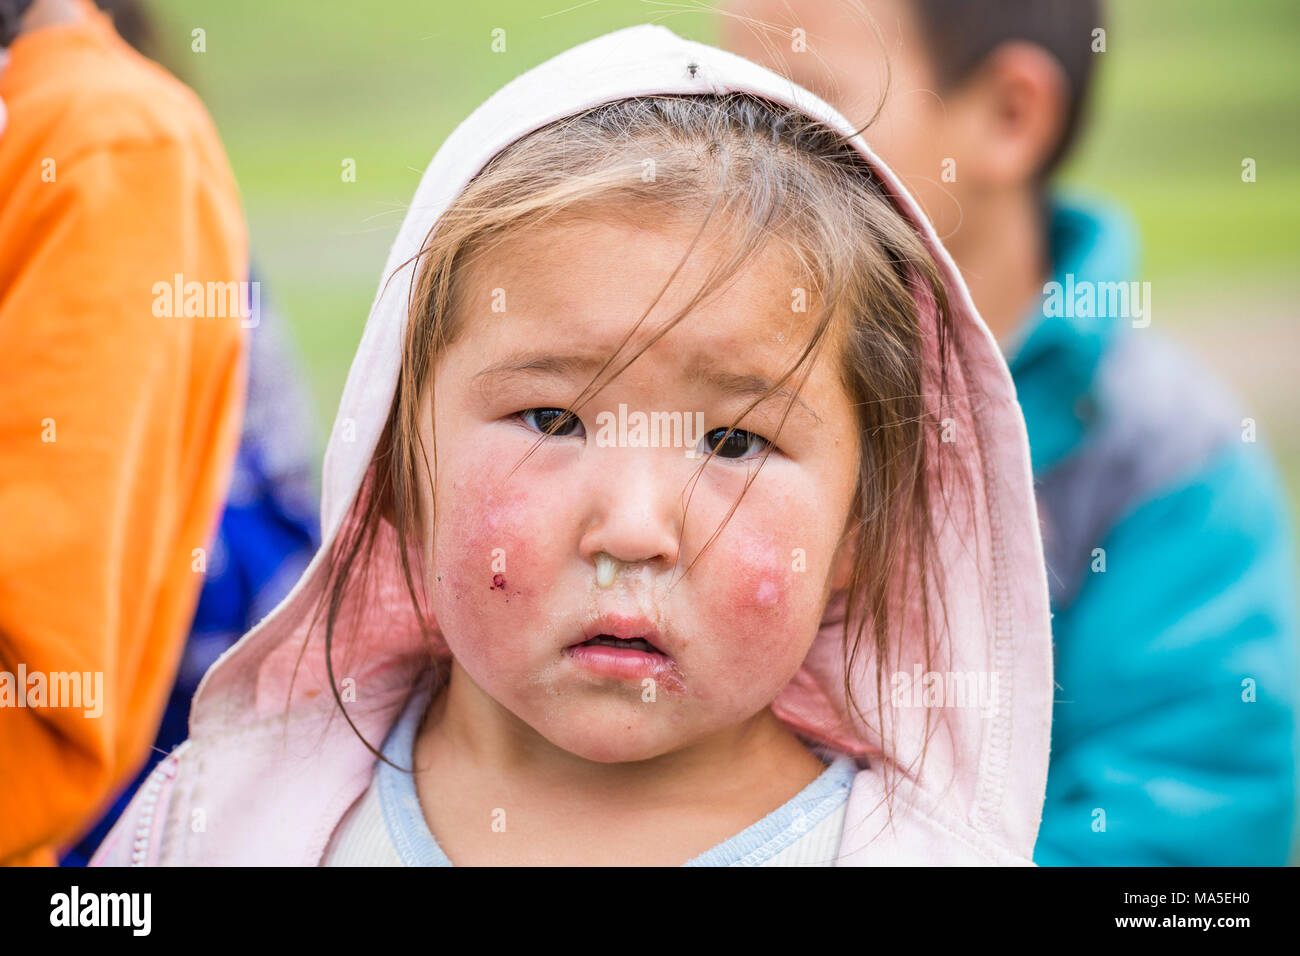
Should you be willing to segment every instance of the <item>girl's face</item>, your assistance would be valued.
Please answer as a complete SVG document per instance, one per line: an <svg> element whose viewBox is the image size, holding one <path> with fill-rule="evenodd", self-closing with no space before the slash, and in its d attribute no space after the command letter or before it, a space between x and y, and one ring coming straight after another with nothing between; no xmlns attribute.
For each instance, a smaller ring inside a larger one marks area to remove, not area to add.
<svg viewBox="0 0 1300 956"><path fill-rule="evenodd" d="M591 761L647 760L736 729L762 712L799 668L816 633L831 589L845 585L852 549L843 539L857 478L856 416L839 381L839 356L827 344L778 433L789 394L769 397L741 420L740 431L718 446L726 425L796 361L813 328L791 258L771 247L718 293L696 308L579 409L573 402L660 291L698 227L664 221L641 227L617 218L599 222L571 217L517 234L467 268L459 302L461 332L433 369L437 475L430 594L439 629L482 706L505 711L557 747ZM615 369L700 287L720 245L698 248L614 365ZM434 460L428 401L421 428L432 468ZM521 464L543 429L558 419L562 425ZM711 461L692 455L718 445ZM775 446L760 470L766 440Z"/></svg>

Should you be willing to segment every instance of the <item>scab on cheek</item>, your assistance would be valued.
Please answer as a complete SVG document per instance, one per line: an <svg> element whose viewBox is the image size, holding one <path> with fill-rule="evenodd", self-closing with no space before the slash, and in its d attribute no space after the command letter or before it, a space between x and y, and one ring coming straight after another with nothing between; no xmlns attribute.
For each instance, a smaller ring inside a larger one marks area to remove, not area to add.
<svg viewBox="0 0 1300 956"><path fill-rule="evenodd" d="M519 570L529 568L534 559L525 521L525 504L520 501L495 499L464 503L462 511L440 528L438 543L445 575L450 572L449 583L456 585L457 597L466 586L470 593L481 593L484 588L501 596L503 605L522 594L527 596Z"/></svg>

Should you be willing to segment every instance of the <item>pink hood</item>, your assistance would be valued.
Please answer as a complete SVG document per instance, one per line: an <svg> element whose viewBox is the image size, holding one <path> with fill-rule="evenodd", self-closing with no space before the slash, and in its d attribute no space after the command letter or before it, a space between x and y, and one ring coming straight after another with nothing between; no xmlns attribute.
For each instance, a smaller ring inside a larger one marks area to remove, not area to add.
<svg viewBox="0 0 1300 956"><path fill-rule="evenodd" d="M407 312L412 260L433 224L479 169L508 144L541 126L594 105L635 95L748 92L797 108L845 133L854 128L827 104L779 76L737 56L680 38L662 26L637 26L594 39L547 61L500 89L452 133L426 170L390 255L381 284L350 372L323 463L322 548L288 597L212 666L194 697L189 739L160 764L96 854L94 864L318 864L334 828L368 784L376 761L338 712L325 672L322 629L302 651L308 624L322 590L325 555L358 496L394 395ZM876 732L846 719L842 707L843 665L833 607L799 674L774 703L776 713L805 735L857 754L880 753L856 777L847 809L841 864L1029 864L1045 792L1053 686L1048 596L1024 426L1007 367L951 260L912 198L859 137L854 143L874 166L939 261L954 311L953 427L974 479L970 497L959 497L939 549L948 583L948 657L931 668L981 677L994 695L988 707L943 707L920 774L910 774L895 789L891 823L884 795L883 763L911 766L920 754L923 707L892 709L894 753ZM354 678L356 702L348 710L367 741L382 744L428 657L394 567L377 567L366 592L351 595L341 619L349 639L335 649L335 676ZM862 712L873 714L877 697L873 668L852 675ZM912 649L904 648L900 669L912 676Z"/></svg>

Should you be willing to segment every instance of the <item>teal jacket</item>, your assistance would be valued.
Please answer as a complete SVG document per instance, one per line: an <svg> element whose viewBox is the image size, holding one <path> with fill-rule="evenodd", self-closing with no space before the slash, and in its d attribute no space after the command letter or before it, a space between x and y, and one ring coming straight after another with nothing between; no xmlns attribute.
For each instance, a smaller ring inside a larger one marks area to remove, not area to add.
<svg viewBox="0 0 1300 956"><path fill-rule="evenodd" d="M1118 287L1135 279L1136 246L1130 222L1114 210L1057 200L1049 215L1054 282L1006 350L1027 423L1052 599L1056 686L1047 795L1034 859L1041 865L1282 865L1290 859L1297 798L1297 569L1290 520L1277 472L1244 411L1205 369L1161 332L1167 320L1142 285Z"/></svg>

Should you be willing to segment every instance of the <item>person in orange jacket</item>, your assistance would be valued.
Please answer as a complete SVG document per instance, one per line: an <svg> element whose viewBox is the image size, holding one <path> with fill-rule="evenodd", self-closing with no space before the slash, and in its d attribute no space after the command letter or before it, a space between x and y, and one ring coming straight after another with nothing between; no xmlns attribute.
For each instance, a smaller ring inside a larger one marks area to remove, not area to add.
<svg viewBox="0 0 1300 956"><path fill-rule="evenodd" d="M0 863L53 865L57 852L91 823L144 762L168 696L203 579L207 548L227 492L243 412L249 313L247 236L237 189L213 125L197 98L164 70L133 51L89 0L0 0L0 48L0 99L6 119L0 136L0 558Z"/></svg>

